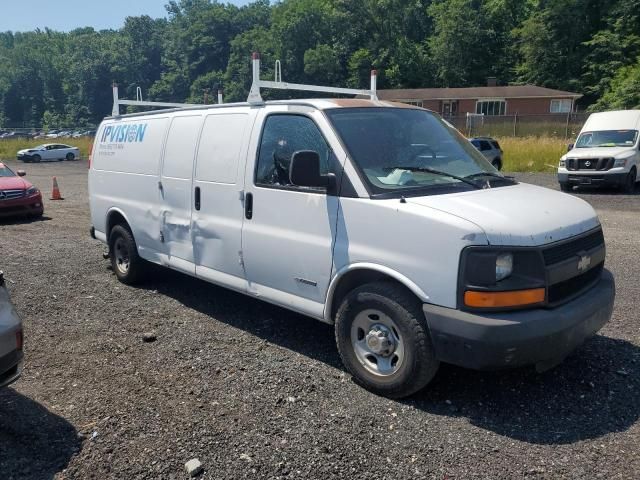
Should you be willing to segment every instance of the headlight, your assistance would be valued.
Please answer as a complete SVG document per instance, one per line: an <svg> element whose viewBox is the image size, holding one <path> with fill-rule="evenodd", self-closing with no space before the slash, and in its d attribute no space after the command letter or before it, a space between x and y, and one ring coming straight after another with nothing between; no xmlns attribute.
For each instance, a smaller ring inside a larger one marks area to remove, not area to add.
<svg viewBox="0 0 640 480"><path fill-rule="evenodd" d="M472 246L464 249L462 253L459 275L458 303L462 309L487 309L526 308L543 303L545 299L546 287L546 274L543 260L539 250L534 248L528 249L519 248L515 249L486 246Z"/></svg>
<svg viewBox="0 0 640 480"><path fill-rule="evenodd" d="M496 266L495 270L496 278L496 282L500 281L508 277L512 274L513 268L513 255L510 253L501 253L496 258Z"/></svg>
<svg viewBox="0 0 640 480"><path fill-rule="evenodd" d="M32 186L26 190L26 196L30 196L35 195L40 192L39 191L37 188Z"/></svg>
<svg viewBox="0 0 640 480"><path fill-rule="evenodd" d="M621 154L616 158L615 157L614 167L625 167L630 159L635 155L635 151L631 150L631 151L624 152Z"/></svg>
<svg viewBox="0 0 640 480"><path fill-rule="evenodd" d="M627 163L628 158L624 158L622 159L616 159L614 165L614 167L625 167Z"/></svg>

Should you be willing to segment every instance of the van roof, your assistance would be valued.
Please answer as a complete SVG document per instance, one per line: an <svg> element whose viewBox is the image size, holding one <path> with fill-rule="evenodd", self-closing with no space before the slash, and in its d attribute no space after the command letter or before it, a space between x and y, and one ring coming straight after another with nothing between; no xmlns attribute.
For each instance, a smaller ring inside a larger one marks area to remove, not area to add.
<svg viewBox="0 0 640 480"><path fill-rule="evenodd" d="M613 111L594 113L590 115L582 129L582 131L606 130L619 130L640 129L640 110L619 110L617 111Z"/></svg>
<svg viewBox="0 0 640 480"><path fill-rule="evenodd" d="M337 108L350 108L385 107L416 109L426 110L422 108L408 104L396 102L353 98L346 99L336 98L327 98L325 99L305 99L268 101L260 105L251 104L246 102L206 105L196 105L185 107L181 107L126 114L121 115L116 118L127 118L173 112L216 109L236 107L251 107L253 108L272 105L297 105L310 106L322 110ZM107 116L105 120L115 118L112 116Z"/></svg>

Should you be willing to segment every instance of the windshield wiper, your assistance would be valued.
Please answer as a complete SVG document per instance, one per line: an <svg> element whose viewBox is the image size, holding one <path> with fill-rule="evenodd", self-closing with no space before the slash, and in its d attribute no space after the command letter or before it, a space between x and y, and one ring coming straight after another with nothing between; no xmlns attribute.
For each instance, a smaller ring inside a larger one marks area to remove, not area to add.
<svg viewBox="0 0 640 480"><path fill-rule="evenodd" d="M501 175L495 173L489 172L480 172L478 173L472 174L465 177L465 178L469 179L487 176L511 182L515 184L517 182L513 177Z"/></svg>
<svg viewBox="0 0 640 480"><path fill-rule="evenodd" d="M397 169L401 170L405 170L413 172L422 172L431 173L437 175L444 176L458 180L471 186L477 189L483 189L484 187L475 182L459 176L445 172L425 167L403 166L394 166L390 167L385 167L385 169L392 170Z"/></svg>

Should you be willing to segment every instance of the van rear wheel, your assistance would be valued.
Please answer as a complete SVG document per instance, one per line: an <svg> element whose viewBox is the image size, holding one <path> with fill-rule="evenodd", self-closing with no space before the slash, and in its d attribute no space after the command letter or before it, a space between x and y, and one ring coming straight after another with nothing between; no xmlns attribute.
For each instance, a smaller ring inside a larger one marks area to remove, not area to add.
<svg viewBox="0 0 640 480"><path fill-rule="evenodd" d="M142 279L145 268L144 260L138 254L134 238L130 230L122 225L115 225L112 229L109 238L109 251L112 268L119 281L128 285L132 285L137 283Z"/></svg>
<svg viewBox="0 0 640 480"><path fill-rule="evenodd" d="M432 347L420 302L401 286L387 282L377 282L364 285L349 293L340 306L336 315L335 332L338 349L344 364L356 383L377 394L392 398L401 398L411 395L426 386L434 376L439 366Z"/></svg>

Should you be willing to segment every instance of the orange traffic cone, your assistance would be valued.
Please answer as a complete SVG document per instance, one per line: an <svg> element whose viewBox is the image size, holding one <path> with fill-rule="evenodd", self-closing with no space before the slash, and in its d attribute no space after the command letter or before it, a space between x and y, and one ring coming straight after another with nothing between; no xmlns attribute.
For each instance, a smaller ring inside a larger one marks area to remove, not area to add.
<svg viewBox="0 0 640 480"><path fill-rule="evenodd" d="M52 195L50 199L51 200L64 200L64 199L61 195L58 185L57 180L57 179L54 175L53 180L53 188Z"/></svg>

